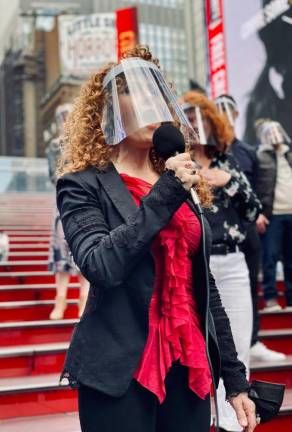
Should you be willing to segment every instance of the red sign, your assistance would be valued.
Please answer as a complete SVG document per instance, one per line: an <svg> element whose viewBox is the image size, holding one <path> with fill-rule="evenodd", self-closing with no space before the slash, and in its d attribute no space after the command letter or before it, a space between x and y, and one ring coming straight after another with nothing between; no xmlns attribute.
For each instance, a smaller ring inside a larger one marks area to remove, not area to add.
<svg viewBox="0 0 292 432"><path fill-rule="evenodd" d="M206 0L206 16L207 24L208 44L209 64L210 80L211 96L213 99L223 94L228 92L227 83L226 53L225 46L224 27L223 4L223 0Z"/></svg>
<svg viewBox="0 0 292 432"><path fill-rule="evenodd" d="M117 39L118 59L120 59L123 53L135 47L139 43L138 30L137 7L133 7L131 8L121 9L116 11L116 17Z"/></svg>

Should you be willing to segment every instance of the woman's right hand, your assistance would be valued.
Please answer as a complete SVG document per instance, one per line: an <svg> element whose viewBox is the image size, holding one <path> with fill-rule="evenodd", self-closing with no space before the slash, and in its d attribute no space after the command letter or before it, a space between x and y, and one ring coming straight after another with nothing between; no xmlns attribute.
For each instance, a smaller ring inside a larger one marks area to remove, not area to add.
<svg viewBox="0 0 292 432"><path fill-rule="evenodd" d="M269 225L269 221L264 214L260 214L257 219L256 222L257 232L258 230L259 234L264 234L266 231L267 225Z"/></svg>
<svg viewBox="0 0 292 432"><path fill-rule="evenodd" d="M177 155L166 160L166 164L165 165L166 169L171 170L175 172L175 176L181 181L184 188L189 191L194 185L198 184L201 178L197 173L196 163L192 161L189 153L181 153Z"/></svg>

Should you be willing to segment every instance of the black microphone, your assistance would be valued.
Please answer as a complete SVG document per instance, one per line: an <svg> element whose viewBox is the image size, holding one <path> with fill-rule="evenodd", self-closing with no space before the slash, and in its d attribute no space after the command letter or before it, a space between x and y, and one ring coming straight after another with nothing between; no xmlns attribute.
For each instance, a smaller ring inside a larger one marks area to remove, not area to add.
<svg viewBox="0 0 292 432"><path fill-rule="evenodd" d="M184 137L180 130L176 127L171 124L164 124L157 128L154 133L152 138L154 148L157 155L158 156L165 160L179 153L185 152L185 142ZM200 213L202 212L199 199L197 194L193 187L190 190L192 198L194 202L198 207Z"/></svg>
<svg viewBox="0 0 292 432"><path fill-rule="evenodd" d="M154 148L157 155L166 161L170 157L174 156L178 153L183 153L185 150L185 142L184 137L180 130L176 127L171 124L163 124L155 130L152 141L153 141Z"/></svg>

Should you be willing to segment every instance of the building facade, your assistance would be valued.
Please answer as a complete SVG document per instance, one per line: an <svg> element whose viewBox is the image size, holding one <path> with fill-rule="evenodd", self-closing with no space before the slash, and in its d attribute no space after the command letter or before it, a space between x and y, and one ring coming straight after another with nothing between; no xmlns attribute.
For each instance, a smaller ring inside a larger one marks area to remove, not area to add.
<svg viewBox="0 0 292 432"><path fill-rule="evenodd" d="M77 93L81 82L64 81L60 75L60 68L58 52L58 40L57 17L60 13L83 14L93 13L93 0L78 0L50 1L14 0L7 6L8 10L5 22L1 20L0 35L0 156L23 156L34 157L43 156L45 147L44 132L51 123L56 106L61 103L71 101Z"/></svg>
<svg viewBox="0 0 292 432"><path fill-rule="evenodd" d="M138 10L138 17L139 35L140 43L148 45L155 56L159 58L161 65L175 85L179 94L184 92L189 89L190 84L190 80L197 81L201 86L206 87L205 35L204 0L136 0L135 2L126 0L121 0L118 2L114 0L94 0L94 8L96 12L101 12L112 11L126 7L137 6Z"/></svg>
<svg viewBox="0 0 292 432"><path fill-rule="evenodd" d="M190 88L190 80L196 81L201 87L206 87L207 77L206 54L206 40L204 0L136 0L135 2L126 0L69 0L52 2L27 0L12 0L9 12L9 20L0 27L0 155L37 157L43 156L46 143L54 133L54 113L58 105L72 101L78 93L82 80L70 77L62 76L62 68L59 47L59 38L57 20L59 14L83 15L92 13L109 12L137 5L139 34L140 42L149 46L154 55L158 57L170 80L174 82L177 92L181 94Z"/></svg>

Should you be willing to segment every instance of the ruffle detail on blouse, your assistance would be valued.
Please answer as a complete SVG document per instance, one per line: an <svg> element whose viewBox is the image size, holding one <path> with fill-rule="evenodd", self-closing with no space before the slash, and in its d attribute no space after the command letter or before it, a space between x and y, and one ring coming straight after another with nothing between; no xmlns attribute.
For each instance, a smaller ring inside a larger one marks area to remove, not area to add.
<svg viewBox="0 0 292 432"><path fill-rule="evenodd" d="M166 396L165 383L165 377L171 367L172 363L179 360L182 365L188 367L188 380L190 389L203 399L209 394L211 385L211 377L207 359L205 341L203 337L199 316L196 306L192 284L192 262L191 257L199 248L201 233L200 225L198 220L187 204L183 204L175 214L169 223L157 236L153 243L152 250L155 260L155 286L149 309L149 331L147 341L138 367L134 375L138 382L156 395L162 404ZM137 199L141 199L145 192L145 184L148 185L148 192L151 186L142 180L123 175L122 177L137 203Z"/></svg>

